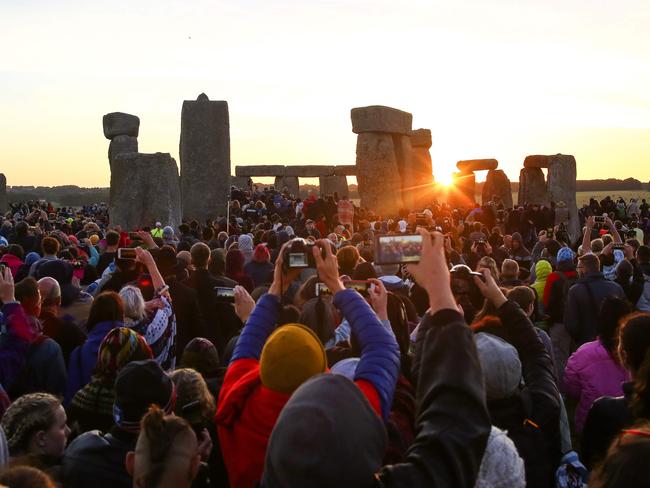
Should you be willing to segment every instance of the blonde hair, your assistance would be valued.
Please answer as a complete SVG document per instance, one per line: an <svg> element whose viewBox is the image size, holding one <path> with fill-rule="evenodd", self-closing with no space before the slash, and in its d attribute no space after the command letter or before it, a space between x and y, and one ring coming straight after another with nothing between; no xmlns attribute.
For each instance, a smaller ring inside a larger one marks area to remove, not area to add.
<svg viewBox="0 0 650 488"><path fill-rule="evenodd" d="M124 316L135 321L142 320L145 316L145 303L144 298L140 289L131 285L127 285L120 290L119 295L122 299L124 306Z"/></svg>
<svg viewBox="0 0 650 488"><path fill-rule="evenodd" d="M493 277L497 283L500 279L500 274L495 260L488 256L484 256L477 262L477 268L485 268L489 269Z"/></svg>
<svg viewBox="0 0 650 488"><path fill-rule="evenodd" d="M56 411L61 404L59 399L49 393L32 393L20 397L10 405L2 418L1 424L6 436L11 457L28 453L30 441L35 432L48 430L56 423Z"/></svg>

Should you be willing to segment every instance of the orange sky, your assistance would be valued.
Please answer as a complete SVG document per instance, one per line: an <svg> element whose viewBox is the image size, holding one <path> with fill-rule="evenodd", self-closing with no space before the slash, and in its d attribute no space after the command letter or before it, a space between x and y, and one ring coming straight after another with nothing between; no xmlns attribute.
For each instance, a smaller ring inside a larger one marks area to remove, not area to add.
<svg viewBox="0 0 650 488"><path fill-rule="evenodd" d="M635 177L650 181L650 7L647 0L534 2L497 0L464 2L414 1L407 3L377 0L295 2L286 0L195 1L112 1L109 7L91 2L50 2L34 0L4 6L0 22L0 43L5 47L0 66L0 170L6 174L9 185L53 185L108 186L107 142L101 130L101 115L116 110L141 116L140 145L141 152L170 152L177 159L182 101L206 92L211 98L230 102L232 160L234 164L354 164L356 138L350 127L349 110L357 105L383 104L406 110L414 114L414 128L432 128L434 172L442 180L460 159L495 158L514 181L526 154L574 154L578 162L578 178Z"/></svg>

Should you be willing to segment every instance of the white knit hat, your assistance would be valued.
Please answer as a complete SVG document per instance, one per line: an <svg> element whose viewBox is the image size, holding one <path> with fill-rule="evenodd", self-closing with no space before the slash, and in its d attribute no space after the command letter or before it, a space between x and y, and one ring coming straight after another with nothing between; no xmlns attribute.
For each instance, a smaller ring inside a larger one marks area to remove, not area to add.
<svg viewBox="0 0 650 488"><path fill-rule="evenodd" d="M522 488L526 486L524 463L512 441L505 432L495 427L493 425L481 463L476 483L474 488Z"/></svg>

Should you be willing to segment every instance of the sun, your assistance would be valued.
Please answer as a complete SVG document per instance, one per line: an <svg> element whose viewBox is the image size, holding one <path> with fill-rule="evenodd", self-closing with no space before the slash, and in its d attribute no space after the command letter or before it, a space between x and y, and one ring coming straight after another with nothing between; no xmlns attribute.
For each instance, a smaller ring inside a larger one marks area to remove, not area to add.
<svg viewBox="0 0 650 488"><path fill-rule="evenodd" d="M437 176L436 181L438 183L444 186L451 186L453 183L452 173L444 173L442 174Z"/></svg>

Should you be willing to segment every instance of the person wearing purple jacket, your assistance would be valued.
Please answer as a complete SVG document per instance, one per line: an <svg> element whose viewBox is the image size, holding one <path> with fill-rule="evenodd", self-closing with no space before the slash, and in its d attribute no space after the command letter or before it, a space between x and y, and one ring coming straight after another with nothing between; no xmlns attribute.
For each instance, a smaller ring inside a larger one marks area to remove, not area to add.
<svg viewBox="0 0 650 488"><path fill-rule="evenodd" d="M564 374L564 390L567 395L579 401L575 414L575 430L577 434L582 432L589 410L595 400L603 396L610 396L617 397L623 395L623 389L622 384L630 380L629 374L620 362L616 354L617 340L620 319L632 312L632 308L626 300L616 297L608 297L602 304L598 318L598 338L581 346L569 359Z"/></svg>

